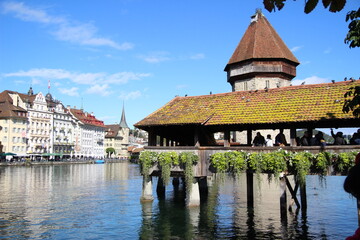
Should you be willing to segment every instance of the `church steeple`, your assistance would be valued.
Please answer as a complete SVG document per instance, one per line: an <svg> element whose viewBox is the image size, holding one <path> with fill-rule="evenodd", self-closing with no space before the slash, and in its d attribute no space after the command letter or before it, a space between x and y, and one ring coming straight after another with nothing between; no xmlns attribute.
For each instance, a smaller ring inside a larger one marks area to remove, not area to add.
<svg viewBox="0 0 360 240"><path fill-rule="evenodd" d="M123 104L122 117L121 115L120 127L123 128L129 128L126 122L125 113L124 106Z"/></svg>
<svg viewBox="0 0 360 240"><path fill-rule="evenodd" d="M251 22L249 26L235 50L224 70L227 72L227 81L233 86L233 91L246 90L252 90L285 86L289 86L291 81L296 75L296 67L299 62L280 37L262 13L261 10L257 10L255 14L251 18Z"/></svg>

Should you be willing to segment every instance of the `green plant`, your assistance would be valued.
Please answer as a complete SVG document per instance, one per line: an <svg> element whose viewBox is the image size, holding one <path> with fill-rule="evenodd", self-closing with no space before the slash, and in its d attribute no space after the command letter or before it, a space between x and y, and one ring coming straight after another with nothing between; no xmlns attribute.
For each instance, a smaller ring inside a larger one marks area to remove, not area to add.
<svg viewBox="0 0 360 240"><path fill-rule="evenodd" d="M156 162L157 162L158 153L149 151L142 151L140 154L139 159L141 166L141 172L143 176L148 177L149 175L149 170L152 165Z"/></svg>
<svg viewBox="0 0 360 240"><path fill-rule="evenodd" d="M307 152L298 152L294 154L293 154L291 163L293 168L294 168L296 176L301 185L305 184L306 176L308 173L309 175L311 164L311 160L313 157L313 155L311 153Z"/></svg>
<svg viewBox="0 0 360 240"><path fill-rule="evenodd" d="M317 154L316 154L313 159L314 159L313 166L314 172L319 173L324 176L327 172L328 167L331 165L331 154L326 152L321 152Z"/></svg>
<svg viewBox="0 0 360 240"><path fill-rule="evenodd" d="M264 153L263 164L263 171L270 173L273 173L275 177L278 177L279 176L281 172L283 172L287 170L287 161L286 156L287 158L287 152L281 149L278 151L272 152L265 154Z"/></svg>
<svg viewBox="0 0 360 240"><path fill-rule="evenodd" d="M339 153L337 158L335 162L335 166L336 170L342 173L347 172L354 164L355 154L352 152L341 152L343 153Z"/></svg>
<svg viewBox="0 0 360 240"><path fill-rule="evenodd" d="M193 179L193 165L194 165L198 162L199 158L195 153L191 152L183 152L179 154L180 163L184 164L184 171L186 187L188 194L191 190Z"/></svg>
<svg viewBox="0 0 360 240"><path fill-rule="evenodd" d="M170 181L171 169L171 167L175 162L177 166L179 163L179 157L177 153L175 152L161 152L158 156L158 162L161 167L161 176L165 185L167 185Z"/></svg>
<svg viewBox="0 0 360 240"><path fill-rule="evenodd" d="M262 153L251 153L249 156L247 164L248 164L248 169L250 169L257 173L259 173L263 171L263 164L264 154Z"/></svg>
<svg viewBox="0 0 360 240"><path fill-rule="evenodd" d="M238 174L245 171L247 168L247 153L246 153L242 151L230 151L232 152L227 152L224 154L227 159L227 160L229 163L230 168L232 169L233 173Z"/></svg>
<svg viewBox="0 0 360 240"><path fill-rule="evenodd" d="M210 161L212 165L216 170L217 172L222 173L223 173L227 171L229 167L228 160L223 152L218 152L216 153L211 155L210 157Z"/></svg>

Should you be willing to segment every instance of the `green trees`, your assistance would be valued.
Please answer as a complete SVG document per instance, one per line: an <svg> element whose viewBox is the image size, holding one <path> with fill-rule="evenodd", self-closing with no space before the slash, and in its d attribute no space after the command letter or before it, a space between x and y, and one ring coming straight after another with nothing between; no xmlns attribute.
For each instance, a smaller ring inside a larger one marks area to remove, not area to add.
<svg viewBox="0 0 360 240"><path fill-rule="evenodd" d="M347 22L350 20L348 27L349 29L344 41L347 45L348 43L350 48L360 47L360 7L359 9L348 12L345 20ZM322 3L325 9L326 7L331 12L338 12L342 10L346 4L346 0L322 0ZM270 12L277 10L281 10L284 7L286 0L264 0L263 3L265 8ZM317 6L320 0L305 0L305 4L304 11L307 14L313 11Z"/></svg>
<svg viewBox="0 0 360 240"><path fill-rule="evenodd" d="M345 100L343 106L343 112L349 113L347 112L351 111L355 117L360 117L360 86L350 87L349 89L345 94L344 96Z"/></svg>
<svg viewBox="0 0 360 240"><path fill-rule="evenodd" d="M116 153L114 148L110 147L106 149L107 158L108 157L112 156L111 155Z"/></svg>

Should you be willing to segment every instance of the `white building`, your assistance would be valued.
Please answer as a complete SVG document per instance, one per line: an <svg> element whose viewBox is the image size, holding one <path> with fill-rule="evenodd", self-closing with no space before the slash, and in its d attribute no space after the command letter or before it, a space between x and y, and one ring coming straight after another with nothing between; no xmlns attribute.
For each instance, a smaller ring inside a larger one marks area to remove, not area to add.
<svg viewBox="0 0 360 240"><path fill-rule="evenodd" d="M104 150L105 126L103 122L99 120L92 114L83 111L82 109L70 108L70 112L75 119L79 120L76 126L75 133L75 139L74 154L76 157L95 158L104 158Z"/></svg>

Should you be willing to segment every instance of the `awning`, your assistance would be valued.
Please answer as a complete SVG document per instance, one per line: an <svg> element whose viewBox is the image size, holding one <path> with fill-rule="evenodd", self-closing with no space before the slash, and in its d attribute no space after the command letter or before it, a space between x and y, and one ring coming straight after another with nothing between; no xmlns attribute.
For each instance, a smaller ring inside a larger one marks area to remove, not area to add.
<svg viewBox="0 0 360 240"><path fill-rule="evenodd" d="M13 156L17 155L17 154L9 152L5 153L0 153L0 156Z"/></svg>

